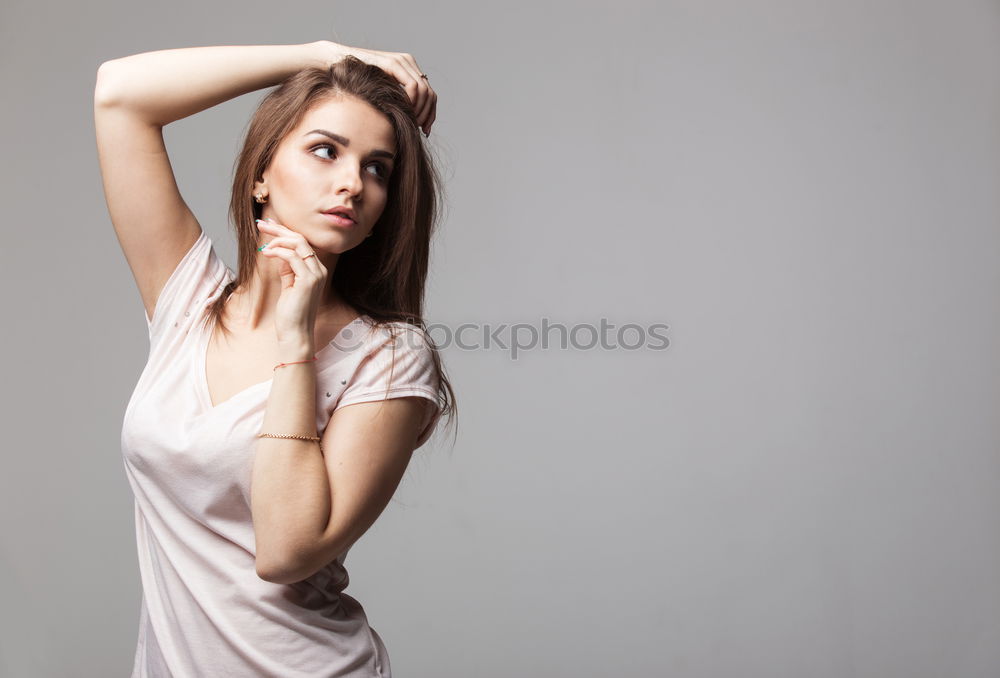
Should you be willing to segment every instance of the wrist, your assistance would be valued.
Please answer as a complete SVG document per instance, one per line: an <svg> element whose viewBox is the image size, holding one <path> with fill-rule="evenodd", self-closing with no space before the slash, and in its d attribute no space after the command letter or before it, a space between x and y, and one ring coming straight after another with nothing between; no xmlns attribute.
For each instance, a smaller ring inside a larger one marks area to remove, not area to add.
<svg viewBox="0 0 1000 678"><path fill-rule="evenodd" d="M294 340L279 341L278 356L279 362L286 363L303 361L312 359L315 355L315 348L313 342L305 339L292 339Z"/></svg>
<svg viewBox="0 0 1000 678"><path fill-rule="evenodd" d="M313 65L327 68L333 63L342 59L348 52L348 47L329 40L319 40L306 45L309 51L309 57Z"/></svg>

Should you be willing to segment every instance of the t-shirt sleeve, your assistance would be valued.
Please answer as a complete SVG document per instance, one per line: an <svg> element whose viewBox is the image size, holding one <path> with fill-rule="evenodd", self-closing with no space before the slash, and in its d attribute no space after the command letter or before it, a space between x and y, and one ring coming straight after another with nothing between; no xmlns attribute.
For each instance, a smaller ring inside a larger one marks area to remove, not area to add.
<svg viewBox="0 0 1000 678"><path fill-rule="evenodd" d="M223 285L228 282L229 269L216 253L211 239L203 229L198 238L171 274L156 300L152 320L144 310L151 347L155 346L169 329L189 326L200 314L208 299Z"/></svg>
<svg viewBox="0 0 1000 678"><path fill-rule="evenodd" d="M338 400L334 410L356 403L377 401L408 396L419 396L432 402L434 407L429 407L415 447L421 447L429 438L441 417L442 411L438 389L439 381L435 367L433 349L419 329L406 324L406 329L393 338L388 338L363 360Z"/></svg>

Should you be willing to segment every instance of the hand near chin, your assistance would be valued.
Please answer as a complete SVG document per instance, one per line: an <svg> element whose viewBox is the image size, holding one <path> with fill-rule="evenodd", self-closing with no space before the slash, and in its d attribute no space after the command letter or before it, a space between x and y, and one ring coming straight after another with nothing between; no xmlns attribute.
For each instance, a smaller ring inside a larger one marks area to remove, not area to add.
<svg viewBox="0 0 1000 678"><path fill-rule="evenodd" d="M330 41L319 41L324 57L331 63L338 61L349 55L353 56L366 63L377 66L397 79L407 92L413 107L418 127L423 127L425 135L429 135L436 116L437 95L430 86L428 79L417 64L413 56L407 53L380 51L348 46Z"/></svg>
<svg viewBox="0 0 1000 678"><path fill-rule="evenodd" d="M312 247L302 234L275 222L257 220L257 226L267 241L260 254L279 259L278 270L282 284L281 293L276 306L275 328L279 344L312 347L316 318L328 277L328 271L315 254Z"/></svg>

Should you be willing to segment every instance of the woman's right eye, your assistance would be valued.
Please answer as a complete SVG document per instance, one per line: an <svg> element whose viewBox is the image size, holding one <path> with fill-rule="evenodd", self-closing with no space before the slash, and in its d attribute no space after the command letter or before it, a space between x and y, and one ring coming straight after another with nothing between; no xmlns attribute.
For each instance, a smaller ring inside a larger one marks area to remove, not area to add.
<svg viewBox="0 0 1000 678"><path fill-rule="evenodd" d="M312 149L312 151L315 151L321 149L329 149L332 151L334 150L333 146L329 144L322 144L318 146L317 146ZM326 159L330 159L328 158L323 158Z"/></svg>

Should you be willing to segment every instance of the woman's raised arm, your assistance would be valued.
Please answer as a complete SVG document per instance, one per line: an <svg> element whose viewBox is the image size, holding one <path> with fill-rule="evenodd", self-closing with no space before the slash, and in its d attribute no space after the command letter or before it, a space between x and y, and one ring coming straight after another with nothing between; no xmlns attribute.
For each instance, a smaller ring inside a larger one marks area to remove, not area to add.
<svg viewBox="0 0 1000 678"><path fill-rule="evenodd" d="M243 94L275 85L308 66L326 67L350 54L395 76L410 97L418 124L428 133L436 116L436 95L411 55L350 47L326 40L308 43L285 45L205 46L152 51L110 60L99 66L94 95L94 111L99 159L109 212L120 243L135 278L149 319L153 317L155 302L173 270L201 234L201 226L180 195L163 139L162 127Z"/></svg>
<svg viewBox="0 0 1000 678"><path fill-rule="evenodd" d="M118 239L137 284L149 320L154 317L156 301L173 271L201 234L201 226L181 196L173 173L162 133L163 126L244 93L278 83L299 70L313 64L328 65L337 59L338 45L325 41L298 45L201 47L172 49L143 53L105 62L99 67L94 95L94 111L98 153L107 205Z"/></svg>
<svg viewBox="0 0 1000 678"><path fill-rule="evenodd" d="M158 50L105 61L99 68L94 100L101 104L124 107L141 116L146 122L163 126L249 92L275 85L309 65L327 66L337 59L339 44L328 41L289 45L210 46Z"/></svg>

